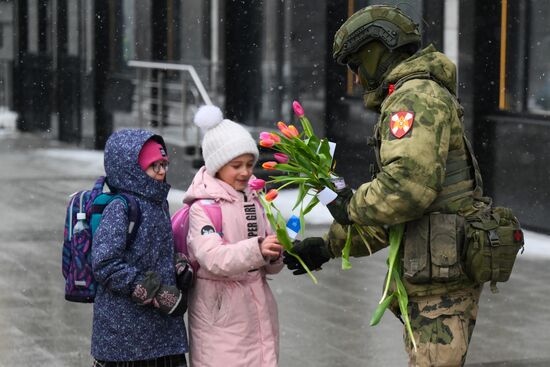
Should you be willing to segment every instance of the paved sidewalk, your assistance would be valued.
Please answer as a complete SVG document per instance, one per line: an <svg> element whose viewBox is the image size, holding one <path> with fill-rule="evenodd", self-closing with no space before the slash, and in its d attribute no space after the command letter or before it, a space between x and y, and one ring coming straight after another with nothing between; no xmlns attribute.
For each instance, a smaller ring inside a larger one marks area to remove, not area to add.
<svg viewBox="0 0 550 367"><path fill-rule="evenodd" d="M82 367L91 365L89 356L92 306L66 302L63 298L63 281L61 273L61 249L63 222L69 193L91 186L102 169L101 154L97 152L81 152L71 147L28 134L5 135L0 134L0 208L0 366ZM385 272L385 251L368 258L352 259L353 269L342 272L339 259L328 263L316 275L320 283L316 286L305 276L296 277L286 270L272 278L271 285L279 306L281 336L280 367L304 367L407 366L406 357L402 344L400 323L388 313L375 328L367 326L369 319L378 302ZM545 248L534 254L529 247L530 238L543 245L549 236L533 234L528 239L525 255L520 256L510 282L499 285L500 294L491 294L487 286L482 296L478 321L467 362L470 367L505 367L550 366L550 293L548 289L548 258ZM325 226L315 225L308 228L308 235L320 235ZM176 201L179 193L175 192L171 196Z"/></svg>

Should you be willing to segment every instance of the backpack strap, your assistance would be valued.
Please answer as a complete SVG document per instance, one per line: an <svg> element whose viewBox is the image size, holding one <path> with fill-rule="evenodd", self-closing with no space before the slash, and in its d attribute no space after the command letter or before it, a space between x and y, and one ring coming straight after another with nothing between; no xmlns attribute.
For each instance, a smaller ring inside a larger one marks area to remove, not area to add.
<svg viewBox="0 0 550 367"><path fill-rule="evenodd" d="M188 204L187 204L181 209L176 212L172 218L172 228L174 235L174 243L176 251L182 253L186 256L189 256L186 237L189 231L190 209L196 202L204 211L212 223L216 232L223 238L222 225L222 219L221 208L219 204L213 200L200 200L200 199ZM195 273L200 267L196 260L190 263Z"/></svg>
<svg viewBox="0 0 550 367"><path fill-rule="evenodd" d="M196 202L201 206L209 218L212 222L217 233L223 238L222 225L222 220L221 207L216 201L212 200L197 200Z"/></svg>
<svg viewBox="0 0 550 367"><path fill-rule="evenodd" d="M121 193L114 196L113 200L118 199L123 199L126 203L128 210L128 218L129 222L128 229L128 243L131 243L135 239L139 225L141 224L141 212L139 204L135 197L131 195L125 193Z"/></svg>
<svg viewBox="0 0 550 367"><path fill-rule="evenodd" d="M103 188L106 182L106 176L100 176L96 181L93 187L93 190L96 191L102 192L103 190Z"/></svg>
<svg viewBox="0 0 550 367"><path fill-rule="evenodd" d="M138 201L131 195L124 193L111 194L109 193L103 193L106 195L112 196L103 203L93 203L90 209L90 219L94 214L101 215L106 207L115 200L122 200L128 211L128 220L129 222L127 234L127 244L133 242L137 233L137 230L141 222L141 212ZM91 220L92 235L100 224L95 220Z"/></svg>

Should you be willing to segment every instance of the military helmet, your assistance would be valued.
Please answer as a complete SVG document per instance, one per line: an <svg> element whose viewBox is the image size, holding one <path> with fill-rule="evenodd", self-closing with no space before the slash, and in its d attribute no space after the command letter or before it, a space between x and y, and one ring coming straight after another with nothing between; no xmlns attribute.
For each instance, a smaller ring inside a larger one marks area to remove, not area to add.
<svg viewBox="0 0 550 367"><path fill-rule="evenodd" d="M420 47L421 41L421 35L418 29L418 25L398 8L393 6L383 5L372 5L355 12L339 29L335 35L333 46L333 57L339 64L347 64L350 55L356 52L363 46L369 42L375 40L379 41L392 51L398 48L406 45L410 45L414 54Z"/></svg>

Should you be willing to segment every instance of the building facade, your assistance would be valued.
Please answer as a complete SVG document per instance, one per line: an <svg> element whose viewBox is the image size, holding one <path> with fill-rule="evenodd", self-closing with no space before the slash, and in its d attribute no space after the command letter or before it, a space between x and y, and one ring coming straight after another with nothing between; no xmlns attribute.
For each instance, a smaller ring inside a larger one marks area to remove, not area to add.
<svg viewBox="0 0 550 367"><path fill-rule="evenodd" d="M192 109L202 101L194 90L169 88L182 84L184 77L174 72L158 69L145 71L148 75L139 90L146 90L146 100L137 92L136 69L128 64L133 60L193 66L213 103L223 106L226 115L255 129L272 128L278 120L292 121L291 104L294 99L301 101L317 133L337 142L338 171L354 186L371 179L367 167L375 159L365 143L378 116L364 111L360 93L346 69L334 63L331 56L333 35L346 18L359 8L376 3L396 4L396 1L343 0L249 0L112 0L90 1L51 0L2 0L0 4L0 62L2 66L2 103L19 113L18 128L24 131L46 131L58 139L101 149L111 131L145 118L153 126L168 126L171 119L187 121L193 115L173 102L157 103L171 97ZM432 42L458 64L459 96L466 110L466 127L484 174L486 193L494 197L496 204L513 207L526 227L550 233L550 225L545 217L549 213L550 177L545 159L550 155L547 142L550 137L550 41L546 16L550 15L550 6L547 2L530 0L444 0L412 0L398 3L422 28L424 46ZM161 80L172 87L158 87ZM142 105L147 105L147 113L141 112Z"/></svg>

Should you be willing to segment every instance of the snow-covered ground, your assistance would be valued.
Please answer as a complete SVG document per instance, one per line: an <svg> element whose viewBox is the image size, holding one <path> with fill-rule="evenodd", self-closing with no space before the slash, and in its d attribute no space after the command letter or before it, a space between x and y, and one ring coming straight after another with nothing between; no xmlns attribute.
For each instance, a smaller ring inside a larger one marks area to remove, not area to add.
<svg viewBox="0 0 550 367"><path fill-rule="evenodd" d="M104 174L103 165L103 153L99 151L72 149L39 149L36 153L43 156L48 156L62 161L71 160L83 163L82 168L85 174L96 175ZM524 233L526 243L524 252L522 256L533 258L550 258L550 236L543 234L525 230ZM289 189L280 192L278 197L274 202L281 211L284 216L288 219L292 214L292 209L298 194L297 190ZM332 217L324 205L319 204L305 217L306 225L325 225L328 227L332 221ZM168 198L171 208L176 209L182 206L182 201L186 191L171 188Z"/></svg>
<svg viewBox="0 0 550 367"><path fill-rule="evenodd" d="M0 135L3 135L15 132L16 128L17 113L6 109L5 107L0 107Z"/></svg>

